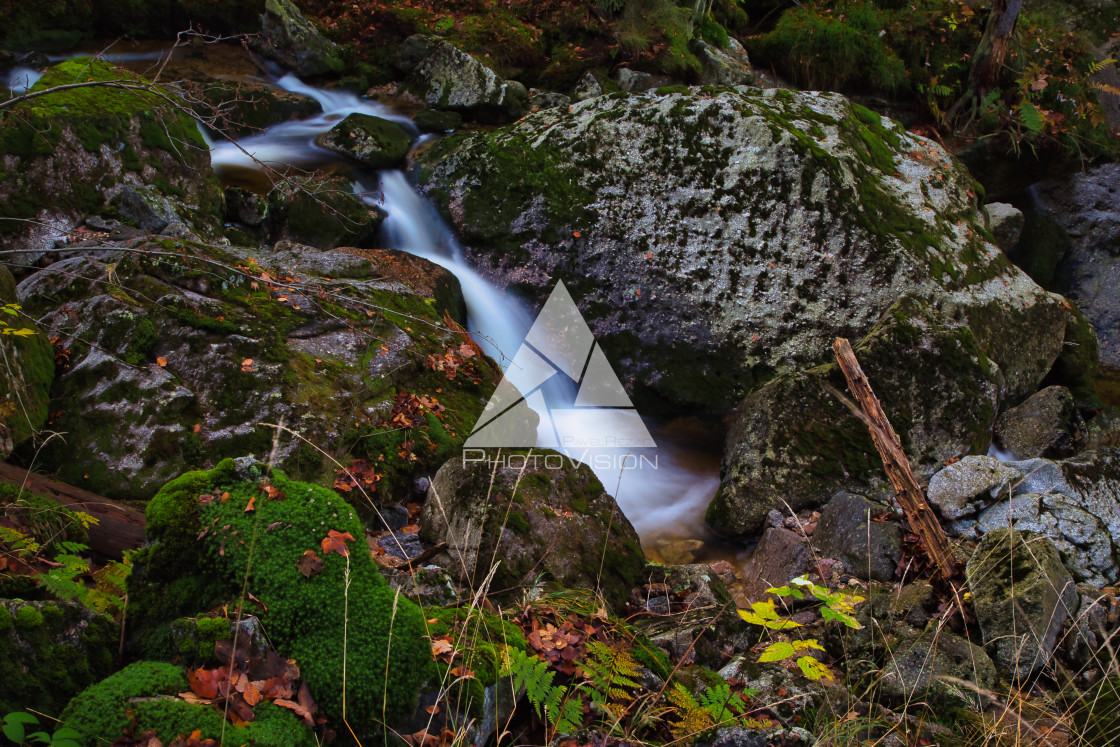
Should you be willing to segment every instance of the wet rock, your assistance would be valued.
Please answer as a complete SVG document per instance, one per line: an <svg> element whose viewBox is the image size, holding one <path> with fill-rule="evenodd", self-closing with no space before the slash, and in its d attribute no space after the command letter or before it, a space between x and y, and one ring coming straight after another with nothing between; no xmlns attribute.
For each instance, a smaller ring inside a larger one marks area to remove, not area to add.
<svg viewBox="0 0 1120 747"><path fill-rule="evenodd" d="M209 76L192 70L191 77L183 86L199 99L192 107L201 121L213 121L214 127L229 136L242 137L258 133L267 127L291 120L308 118L322 111L320 104L308 96L283 90L277 87L239 80L233 81Z"/></svg>
<svg viewBox="0 0 1120 747"><path fill-rule="evenodd" d="M224 192L225 198L225 213L227 220L252 228L260 227L268 217L268 204L265 196L236 187L227 187Z"/></svg>
<svg viewBox="0 0 1120 747"><path fill-rule="evenodd" d="M603 90L601 85L589 70L580 78L572 92L572 101L577 102L603 95Z"/></svg>
<svg viewBox="0 0 1120 747"><path fill-rule="evenodd" d="M780 375L744 399L728 434L721 486L707 509L706 520L713 529L726 537L739 538L757 534L771 509L787 507L796 512L822 506L839 491L848 490L874 497L883 492L886 481L879 456L866 425L829 392L829 387L843 392L847 384L837 364L832 363L802 372ZM1004 380L998 367L979 349L972 332L922 302L908 297L896 304L854 350L903 446L919 479L940 468L942 463L985 449ZM898 366L898 360L908 360L910 365Z"/></svg>
<svg viewBox="0 0 1120 747"><path fill-rule="evenodd" d="M32 265L54 242L89 215L103 214L126 188L139 189L156 200L174 205L172 213L189 222L193 230L204 236L215 235L220 227L222 190L210 167L209 151L193 119L159 98L169 93L160 88L152 92L106 88L78 88L17 105L0 127L0 139L6 150L0 154L0 217L21 219L0 221L0 246L28 251L19 263ZM107 63L75 57L53 66L37 84L35 91L83 80L117 80L123 76L140 84L144 81ZM163 208L155 212L169 218Z"/></svg>
<svg viewBox="0 0 1120 747"><path fill-rule="evenodd" d="M434 565L428 565L411 571L381 567L381 572L394 590L399 591L403 596L424 607L450 606L461 600L463 596L453 578L444 569Z"/></svg>
<svg viewBox="0 0 1120 747"><path fill-rule="evenodd" d="M1072 456L1087 438L1087 428L1075 404L1072 393L1067 387L1050 386L1033 395L1021 404L1001 414L994 425L993 436L998 446L1022 459L1039 457L1060 458Z"/></svg>
<svg viewBox="0 0 1120 747"><path fill-rule="evenodd" d="M290 0L266 0L264 12L261 17L261 30L255 41L255 47L264 55L303 76L314 76L341 71L343 65L337 45L327 39L307 20Z"/></svg>
<svg viewBox="0 0 1120 747"><path fill-rule="evenodd" d="M1061 628L1077 610L1078 594L1072 578L1063 565L1057 549L1044 537L1007 529L997 529L986 535L974 552L966 567L966 575L972 595L974 609L988 650L1001 676L1014 680L1026 679L1049 663Z"/></svg>
<svg viewBox="0 0 1120 747"><path fill-rule="evenodd" d="M821 518L812 540L822 555L842 560L850 573L864 580L893 581L895 577L895 570L901 559L902 530L896 522L871 521L885 509L860 496L842 492L834 496L821 512Z"/></svg>
<svg viewBox="0 0 1120 747"><path fill-rule="evenodd" d="M462 116L456 112L442 111L431 109L425 109L416 113L413 117L413 122L421 132L430 133L441 133L453 130L459 127L462 122Z"/></svg>
<svg viewBox="0 0 1120 747"><path fill-rule="evenodd" d="M125 186L118 196L118 209L123 217L134 222L139 229L147 233L159 233L173 222L181 222L180 218L169 200L158 192L154 187Z"/></svg>
<svg viewBox="0 0 1120 747"><path fill-rule="evenodd" d="M561 274L625 385L640 398L726 413L774 375L807 369L833 360L829 346L839 333L855 340L868 332L898 299L911 293L929 300L973 336L973 344L1001 370L1009 397L1024 397L1036 390L1062 349L1068 311L982 239L982 223L967 172L937 146L835 94L743 89L711 91L696 88L685 92L600 96L563 108L539 111L508 127L441 140L417 155L413 171L422 188L460 233L467 256L498 286L515 286L533 302L542 304ZM953 215L962 222L937 222L938 215Z"/></svg>
<svg viewBox="0 0 1120 747"><path fill-rule="evenodd" d="M1022 211L1007 203L996 203L985 204L984 209L986 214L988 230L992 233L995 240L995 244L1006 253L1010 252L1017 244L1024 225L1024 217Z"/></svg>
<svg viewBox="0 0 1120 747"><path fill-rule="evenodd" d="M1057 265L1054 275L1054 288L1076 302L1092 324L1101 345L1100 354L1101 363L1115 376L1120 368L1120 199L1120 164L1103 164L1089 171L1038 185L1037 192L1042 205L1068 238L1068 245Z"/></svg>
<svg viewBox="0 0 1120 747"><path fill-rule="evenodd" d="M975 691L943 680L949 678L966 681L984 690L992 688L996 681L996 668L984 649L942 628L937 620L932 620L919 635L904 637L893 643L879 682L883 697L892 702L903 703L922 701L934 706L982 705Z"/></svg>
<svg viewBox="0 0 1120 747"><path fill-rule="evenodd" d="M377 279L367 258L280 243L277 250L180 242L172 247L183 260L116 251L112 246L91 247L23 279L18 288L20 302L69 352L69 365L55 383L55 427L67 431L66 444L48 444L36 457L66 481L115 498L147 499L161 483L187 469L206 466L231 453L268 457L276 430L261 424L284 424L325 450L338 449L377 463L375 501L388 504L407 497L415 474L435 470L462 441L448 432L467 433L499 373L484 359L465 361L481 383L431 370L422 361L460 346L459 338L445 330L444 312L399 281ZM326 469L321 456L282 434L275 446L277 459L292 473L321 475ZM412 422L411 445L397 435L386 440L384 425L395 413ZM270 284L286 277L299 287L280 290ZM348 268L365 267L363 276L347 280ZM167 253L164 243L138 245ZM427 408L410 397L434 397ZM255 274L248 280L234 265Z"/></svg>
<svg viewBox="0 0 1120 747"><path fill-rule="evenodd" d="M473 57L444 41L411 36L405 43L404 51L398 56L398 64L408 67L409 75L405 82L405 88L418 96L431 107L459 112L465 117L485 122L507 122L519 118L525 110L527 102L523 86L511 84L499 78L495 73Z"/></svg>
<svg viewBox="0 0 1120 747"><path fill-rule="evenodd" d="M376 539L381 550L386 554L407 561L419 556L424 550L417 533L401 531L396 531L382 535Z"/></svg>
<svg viewBox="0 0 1120 747"><path fill-rule="evenodd" d="M640 92L672 84L672 79L663 75L656 75L627 68L621 68L612 75L621 90L628 92Z"/></svg>
<svg viewBox="0 0 1120 747"><path fill-rule="evenodd" d="M496 471L487 460L467 461L458 456L444 464L434 476L421 517L421 537L430 544L448 543L445 566L458 580L478 588L494 564L498 565L490 589L497 591L532 583L544 572L566 588L597 588L616 609L622 607L646 565L636 532L588 466L559 458L553 451L535 451L528 456L515 452L508 453L506 466Z"/></svg>
<svg viewBox="0 0 1120 747"><path fill-rule="evenodd" d="M411 141L409 134L398 124L385 119L360 113L352 113L328 131L317 138L316 143L321 147L352 159L372 170L382 170L392 168L401 162L408 151Z"/></svg>
<svg viewBox="0 0 1120 747"><path fill-rule="evenodd" d="M933 475L927 489L927 496L931 504L935 506L943 518L953 520L973 516L1003 496L1009 496L1008 486L1023 477L1020 471L989 456L971 455L945 467Z"/></svg>
<svg viewBox="0 0 1120 747"><path fill-rule="evenodd" d="M809 571L813 558L812 549L807 540L799 534L786 529L772 527L765 530L760 541L744 567L743 572L747 602L765 598L767 588L785 586L793 579L805 574Z"/></svg>
<svg viewBox="0 0 1120 747"><path fill-rule="evenodd" d="M330 249L341 246L367 246L375 243L385 214L381 209L365 203L355 195L349 178L338 176L325 179L317 178L292 177L279 184L267 196L269 219L269 236L273 242L286 239L320 249Z"/></svg>
<svg viewBox="0 0 1120 747"><path fill-rule="evenodd" d="M533 112L556 107L568 106L572 101L571 97L561 93L536 89L530 89L529 94L529 108Z"/></svg>
<svg viewBox="0 0 1120 747"><path fill-rule="evenodd" d="M699 82L704 85L733 86L754 84L756 79L751 69L751 65L747 52L737 40L729 38L727 49L721 49L698 39L693 39L690 43L690 47L701 63L702 67Z"/></svg>

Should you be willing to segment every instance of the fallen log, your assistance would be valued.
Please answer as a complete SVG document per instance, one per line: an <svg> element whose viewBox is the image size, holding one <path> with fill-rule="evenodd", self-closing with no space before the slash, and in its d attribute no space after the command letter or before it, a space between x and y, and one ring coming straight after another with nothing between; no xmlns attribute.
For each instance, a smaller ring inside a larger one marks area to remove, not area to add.
<svg viewBox="0 0 1120 747"><path fill-rule="evenodd" d="M847 339L838 337L833 344L833 349L851 391L858 401L889 479L908 521L934 566L936 575L946 581L957 573L958 565L947 536L913 475L909 462L899 440L858 362Z"/></svg>
<svg viewBox="0 0 1120 747"><path fill-rule="evenodd" d="M139 547L145 541L145 518L142 512L86 490L31 472L10 464L0 463L0 480L23 487L28 491L53 500L72 510L85 512L97 519L98 523L88 528L89 546L96 553L108 559L120 559L125 551Z"/></svg>

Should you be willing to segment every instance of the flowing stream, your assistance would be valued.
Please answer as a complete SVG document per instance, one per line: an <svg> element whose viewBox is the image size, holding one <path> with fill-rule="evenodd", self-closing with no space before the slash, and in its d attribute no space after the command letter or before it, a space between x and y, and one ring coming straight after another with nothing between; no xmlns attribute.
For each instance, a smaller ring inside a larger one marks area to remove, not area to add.
<svg viewBox="0 0 1120 747"><path fill-rule="evenodd" d="M275 77L271 83L285 90L314 98L323 110L308 119L277 124L260 133L232 142L223 140L212 142L212 162L216 173L226 182L253 182L249 176L271 169L345 169L352 174L355 192L368 203L377 205L388 214L382 226L382 246L405 251L440 265L454 274L461 284L468 311L468 327L481 347L505 368L514 357L534 319L521 300L494 287L466 262L455 237L430 204L412 187L403 171L364 173L340 157L316 145L314 140L349 114L358 112L395 121L415 135L417 131L410 120L387 106L344 91L313 88L290 74ZM626 450L577 448L559 449L572 458L589 464L636 528L648 553L676 562L729 554L714 539L702 520L704 509L717 488L722 431L718 423L678 419L665 422L645 420L645 425L658 446L654 449L642 449L642 459L625 459ZM546 392L552 406L572 403L576 387L570 382Z"/></svg>

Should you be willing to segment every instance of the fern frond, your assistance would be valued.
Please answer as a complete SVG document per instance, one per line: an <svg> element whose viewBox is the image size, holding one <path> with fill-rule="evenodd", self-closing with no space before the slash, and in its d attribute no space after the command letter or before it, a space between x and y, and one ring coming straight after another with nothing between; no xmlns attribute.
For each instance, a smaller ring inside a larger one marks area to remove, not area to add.
<svg viewBox="0 0 1120 747"><path fill-rule="evenodd" d="M514 681L514 689L525 688L526 694L539 716L547 721L558 733L570 733L578 730L582 723L582 707L579 699L566 697L568 693L568 687L552 683L556 672L548 667L548 663L532 655L520 650L507 647L503 656L505 666L501 676L512 676Z"/></svg>
<svg viewBox="0 0 1120 747"><path fill-rule="evenodd" d="M1090 84L1095 88L1105 93L1120 96L1120 87L1115 86L1097 81L1095 81Z"/></svg>
<svg viewBox="0 0 1120 747"><path fill-rule="evenodd" d="M666 696L669 701L676 709L677 722L670 724L670 730L674 738L678 740L689 739L705 732L712 728L715 724L709 711L699 703L693 695L680 683L674 683L673 689L668 692Z"/></svg>
<svg viewBox="0 0 1120 747"><path fill-rule="evenodd" d="M41 546L33 537L18 530L7 526L0 526L0 542L9 544L19 557L24 557L37 554Z"/></svg>
<svg viewBox="0 0 1120 747"><path fill-rule="evenodd" d="M629 690L639 689L640 666L629 650L620 645L607 645L597 641L590 641L587 647L588 655L580 665L592 685L592 701L599 703L610 701L628 701L631 696Z"/></svg>
<svg viewBox="0 0 1120 747"><path fill-rule="evenodd" d="M1117 60L1113 58L1106 58L1106 59L1090 63L1088 75L1095 75L1110 65L1116 64Z"/></svg>

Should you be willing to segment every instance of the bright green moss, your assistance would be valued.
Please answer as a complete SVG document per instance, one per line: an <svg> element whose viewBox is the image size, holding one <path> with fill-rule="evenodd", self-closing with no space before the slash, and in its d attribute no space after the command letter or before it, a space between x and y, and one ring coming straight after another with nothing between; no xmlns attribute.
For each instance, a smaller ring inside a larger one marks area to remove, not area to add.
<svg viewBox="0 0 1120 747"><path fill-rule="evenodd" d="M218 739L222 732L223 713L215 707L189 704L175 696L189 687L184 669L171 664L151 662L137 662L80 693L67 707L62 717L66 724L86 736L86 744L105 743L119 738L130 723L134 723L134 734L153 729L164 743L199 728L202 739ZM243 727L225 725L225 743L264 747L311 746L316 744L313 733L303 725L292 712L266 702L254 707L254 721Z"/></svg>
<svg viewBox="0 0 1120 747"><path fill-rule="evenodd" d="M167 563L161 556L172 546L191 558L181 562L212 578L235 596L247 575L249 588L268 608L258 614L273 643L284 656L296 659L316 700L330 719L341 726L343 632L344 622L348 628L346 693L348 721L362 737L379 734L382 713L391 724L411 709L421 684L430 673L431 661L419 608L407 600L396 596L377 572L364 545L365 532L353 510L334 492L275 474L270 482L285 494L284 500L269 500L255 482L237 482L231 459L209 472L191 472L167 484L151 502L147 513L157 541L151 553L153 563ZM324 571L306 579L296 564L307 549L322 554L321 541L333 530L357 538L348 560L335 552L324 556ZM229 499L200 504L199 495L218 495L229 492ZM255 511L244 511L251 497L255 500ZM350 580L348 594L343 589L348 568ZM194 540L203 528L208 528L200 543ZM250 565L250 543L254 548Z"/></svg>
<svg viewBox="0 0 1120 747"><path fill-rule="evenodd" d="M30 605L26 605L19 608L15 615L15 626L22 632L26 632L43 627L44 619L42 613L35 607Z"/></svg>

